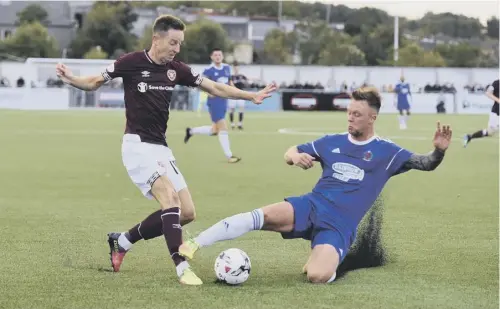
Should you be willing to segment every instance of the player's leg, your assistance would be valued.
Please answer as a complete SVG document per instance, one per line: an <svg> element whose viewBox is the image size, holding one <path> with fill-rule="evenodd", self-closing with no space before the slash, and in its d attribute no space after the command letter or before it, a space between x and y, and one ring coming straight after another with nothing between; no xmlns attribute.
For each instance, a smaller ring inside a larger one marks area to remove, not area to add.
<svg viewBox="0 0 500 309"><path fill-rule="evenodd" d="M161 209L154 212L142 221L131 228L127 232L119 233L110 233L109 238L111 242L117 241L117 245L122 249L123 254L130 250L134 244L141 240L149 240L163 235L163 223L161 217L162 211ZM178 168L173 165L169 166L166 167L172 171L166 173L170 178L179 197L181 205L181 214L180 219L181 227L195 220L195 210L194 203L186 183ZM123 255L118 263L113 263L114 271L119 271L119 268L123 259Z"/></svg>
<svg viewBox="0 0 500 309"><path fill-rule="evenodd" d="M193 258L195 252L201 247L206 247L220 241L235 239L249 232L256 230L262 230L273 231L283 233L287 233L292 231L294 227L294 207L288 202L285 201L273 204L249 212L237 214L227 218L223 219L201 233L196 237L183 243L179 249L180 254L190 259Z"/></svg>
<svg viewBox="0 0 500 309"><path fill-rule="evenodd" d="M312 250L306 268L308 280L313 283L326 283L333 282L336 277L336 272L339 265L346 256L351 245L352 240L348 235L353 234L348 232L342 232L332 227L331 221L331 217L336 215L329 215L323 212L320 212L313 228L312 237Z"/></svg>
<svg viewBox="0 0 500 309"><path fill-rule="evenodd" d="M339 264L339 254L334 246L327 244L319 244L314 247L310 255L309 260L307 264L307 277L310 282L315 283L326 283L333 282L336 276L336 270Z"/></svg>
<svg viewBox="0 0 500 309"><path fill-rule="evenodd" d="M405 128L409 127L408 126L408 122L411 112L410 114L410 110L409 105L405 111L405 115L404 118Z"/></svg>
<svg viewBox="0 0 500 309"><path fill-rule="evenodd" d="M405 129L407 128L406 121L406 116L405 114L406 108L404 107L399 103L398 104L399 116L399 121L400 129L404 130Z"/></svg>
<svg viewBox="0 0 500 309"><path fill-rule="evenodd" d="M166 176L160 176L153 184L151 192L160 205L162 210L161 216L163 233L172 259L176 267L177 274L181 283L191 285L197 285L202 284L202 281L196 276L183 256L179 255L179 247L182 243L182 228L180 223L181 201L172 183Z"/></svg>
<svg viewBox="0 0 500 309"><path fill-rule="evenodd" d="M236 103L238 101L234 100L228 100L229 116L230 121L231 129L234 129L235 127L234 119L234 115Z"/></svg>
<svg viewBox="0 0 500 309"><path fill-rule="evenodd" d="M474 134L469 134L465 135L463 140L464 146L465 148L468 144L473 139L481 138L494 135L499 129L499 116L495 113L491 112L489 116L488 127L487 129L480 130L473 133Z"/></svg>
<svg viewBox="0 0 500 309"><path fill-rule="evenodd" d="M201 127L197 127L189 128L191 127L186 128L186 134L185 132L184 142L187 143L192 136L195 135L201 135L212 136L217 134L216 130L215 132L213 126L199 126ZM212 115L213 104L207 104L210 116L211 115Z"/></svg>
<svg viewBox="0 0 500 309"><path fill-rule="evenodd" d="M239 119L238 126L239 130L243 130L243 124L244 112L245 102L244 100L240 100L238 101L239 113Z"/></svg>
<svg viewBox="0 0 500 309"><path fill-rule="evenodd" d="M219 142L226 157L229 163L235 163L240 162L241 158L234 156L231 150L228 131L225 119L226 110L227 108L226 104L218 104L219 106L214 109L214 113L212 119L214 121L216 129L218 133Z"/></svg>

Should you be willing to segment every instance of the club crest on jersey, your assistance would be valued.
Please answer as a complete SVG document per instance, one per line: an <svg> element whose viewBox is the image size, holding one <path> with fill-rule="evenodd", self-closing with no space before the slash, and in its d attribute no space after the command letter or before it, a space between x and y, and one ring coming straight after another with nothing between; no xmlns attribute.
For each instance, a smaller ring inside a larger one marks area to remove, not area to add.
<svg viewBox="0 0 500 309"><path fill-rule="evenodd" d="M111 63L107 68L106 70L111 73L114 72L114 63Z"/></svg>
<svg viewBox="0 0 500 309"><path fill-rule="evenodd" d="M193 76L194 77L198 76L200 74L197 72L192 68L191 69L191 73Z"/></svg>
<svg viewBox="0 0 500 309"><path fill-rule="evenodd" d="M176 77L176 71L174 70L168 70L167 73L167 77L172 81L174 81Z"/></svg>
<svg viewBox="0 0 500 309"><path fill-rule="evenodd" d="M347 182L352 179L353 180L363 181L365 173L364 170L356 166L349 163L341 162L337 162L332 165L332 170L336 172L331 176L342 181Z"/></svg>
<svg viewBox="0 0 500 309"><path fill-rule="evenodd" d="M373 153L369 150L365 152L363 156L363 160L366 161L371 161L373 156Z"/></svg>

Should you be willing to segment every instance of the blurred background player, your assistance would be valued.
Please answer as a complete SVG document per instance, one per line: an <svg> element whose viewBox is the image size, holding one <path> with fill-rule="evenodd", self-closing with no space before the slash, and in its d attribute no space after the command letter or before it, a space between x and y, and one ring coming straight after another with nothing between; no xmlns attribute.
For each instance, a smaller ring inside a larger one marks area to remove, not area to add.
<svg viewBox="0 0 500 309"><path fill-rule="evenodd" d="M400 114L399 116L399 121L400 129L407 129L407 124L408 118L410 114L410 103L411 103L410 99L411 95L410 86L405 80L404 76L401 76L400 81L395 87L394 92L395 92L396 106Z"/></svg>
<svg viewBox="0 0 500 309"><path fill-rule="evenodd" d="M499 102L500 104L499 95L499 80L497 79L491 84L486 88L486 94L489 98L493 100L493 103L489 117L488 125L487 129L480 130L472 134L465 135L464 140L464 147L466 147L471 140L476 138L480 138L494 135L499 129Z"/></svg>
<svg viewBox="0 0 500 309"><path fill-rule="evenodd" d="M212 126L204 126L192 128L186 128L186 134L184 140L186 144L192 136L197 134L210 136L214 135L218 135L220 144L229 163L237 163L242 159L233 155L230 146L228 131L225 119L228 99L214 96L208 95L207 102L208 109L212 120ZM220 83L231 85L231 67L227 64L223 63L223 51L217 48L212 51L211 56L212 63L208 68L204 70L203 75L210 80Z"/></svg>
<svg viewBox="0 0 500 309"><path fill-rule="evenodd" d="M231 124L231 128L234 129L236 126L234 120L234 116L235 110L237 107L239 111L239 115L238 128L239 130L243 130L243 122L244 114L245 100L237 100L229 99L229 107L230 111L229 116ZM248 88L249 84L247 77L244 75L239 73L238 63L235 61L233 64L233 70L231 78L233 86L239 89L243 89Z"/></svg>

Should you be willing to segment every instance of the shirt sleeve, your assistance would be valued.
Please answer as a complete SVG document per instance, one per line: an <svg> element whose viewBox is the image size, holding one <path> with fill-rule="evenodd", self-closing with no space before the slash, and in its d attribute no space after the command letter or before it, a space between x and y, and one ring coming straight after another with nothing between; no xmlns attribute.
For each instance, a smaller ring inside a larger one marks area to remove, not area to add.
<svg viewBox="0 0 500 309"><path fill-rule="evenodd" d="M177 73L179 77L178 82L179 85L191 87L198 87L201 83L203 79L202 75L201 75L193 69L187 65L179 61L177 69Z"/></svg>
<svg viewBox="0 0 500 309"><path fill-rule="evenodd" d="M386 171L388 172L390 176L394 176L408 171L409 170L404 168L404 164L409 160L413 153L391 142L392 143L388 143L388 153L390 154L388 157L388 162L386 167Z"/></svg>
<svg viewBox="0 0 500 309"><path fill-rule="evenodd" d="M124 77L130 69L131 65L130 62L130 57L127 56L129 55L124 55L115 61L107 67L106 68L101 74L106 82L110 81L115 78Z"/></svg>
<svg viewBox="0 0 500 309"><path fill-rule="evenodd" d="M321 161L320 149L326 138L326 136L325 136L321 138L314 141L313 141L298 145L297 148L299 153L306 153L314 157L316 160Z"/></svg>

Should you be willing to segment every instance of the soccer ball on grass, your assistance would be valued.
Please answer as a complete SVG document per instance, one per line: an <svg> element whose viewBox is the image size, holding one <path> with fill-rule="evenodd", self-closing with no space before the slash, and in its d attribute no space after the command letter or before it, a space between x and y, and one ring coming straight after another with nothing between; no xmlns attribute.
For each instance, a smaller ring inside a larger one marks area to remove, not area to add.
<svg viewBox="0 0 500 309"><path fill-rule="evenodd" d="M235 248L231 248L224 251L219 254L215 261L214 269L218 280L230 285L237 285L245 282L249 278L251 267L251 263L249 258L247 254L243 251L239 249Z"/></svg>

